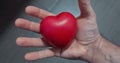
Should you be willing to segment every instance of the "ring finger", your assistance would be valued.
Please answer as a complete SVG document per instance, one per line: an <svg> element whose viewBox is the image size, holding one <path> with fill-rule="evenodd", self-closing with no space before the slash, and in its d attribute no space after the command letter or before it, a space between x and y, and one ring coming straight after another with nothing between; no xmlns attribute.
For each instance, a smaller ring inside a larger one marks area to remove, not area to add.
<svg viewBox="0 0 120 63"><path fill-rule="evenodd" d="M49 43L44 42L42 39L38 38L33 38L23 37L19 37L19 39L18 37L16 41L17 45L21 46L30 47L35 47L33 46L38 47L46 47L51 46L47 44Z"/></svg>

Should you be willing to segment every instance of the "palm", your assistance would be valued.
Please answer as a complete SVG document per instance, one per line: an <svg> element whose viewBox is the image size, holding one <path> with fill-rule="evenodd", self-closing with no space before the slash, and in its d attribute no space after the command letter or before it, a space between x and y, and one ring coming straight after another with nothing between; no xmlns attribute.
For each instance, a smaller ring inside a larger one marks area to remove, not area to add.
<svg viewBox="0 0 120 63"><path fill-rule="evenodd" d="M75 39L74 39L72 43L67 49L63 49L62 52L59 52L61 57L68 58L73 58L71 59L78 58L83 55L85 55L83 54L87 52L85 51L87 51L85 46L84 45L95 41L96 40L97 40L98 33L97 26L95 22L96 21L91 21L91 19L84 18L80 18L77 20L78 24L78 32ZM96 18L92 19L95 20L95 19ZM81 50L80 52L78 51Z"/></svg>

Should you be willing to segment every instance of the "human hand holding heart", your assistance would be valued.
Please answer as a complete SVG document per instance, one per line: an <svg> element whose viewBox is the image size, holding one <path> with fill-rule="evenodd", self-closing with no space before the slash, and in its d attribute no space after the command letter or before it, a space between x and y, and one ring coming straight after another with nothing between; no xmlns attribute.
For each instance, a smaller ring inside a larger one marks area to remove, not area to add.
<svg viewBox="0 0 120 63"><path fill-rule="evenodd" d="M89 49L97 43L99 42L97 40L100 38L99 33L97 27L95 14L90 4L88 4L87 0L86 1L86 6L80 5L81 11L81 16L75 19L71 14L67 13L62 13L55 17L55 14L53 14L44 10L31 6L28 6L26 9L26 13L27 13L32 16L37 17L42 19L42 20L41 24L29 21L29 20L18 18L15 23L17 27L33 31L38 33L40 32L43 36L45 40L43 40L39 38L35 38L21 37L16 40L16 41L19 46L26 46L43 47L50 47L45 50L39 51L28 53L25 55L25 59L30 60L35 60L49 57L56 56L62 57L64 58L77 59L81 59L88 60L88 56L87 54ZM83 1L79 0L80 3L83 3L81 2ZM49 46L50 43L53 47ZM67 44L72 43L69 45ZM84 3L85 5L85 0Z"/></svg>

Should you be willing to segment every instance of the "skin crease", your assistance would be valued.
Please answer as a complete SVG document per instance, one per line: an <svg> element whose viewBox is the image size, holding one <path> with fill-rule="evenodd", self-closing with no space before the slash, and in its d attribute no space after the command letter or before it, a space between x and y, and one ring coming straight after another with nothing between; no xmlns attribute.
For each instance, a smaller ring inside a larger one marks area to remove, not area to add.
<svg viewBox="0 0 120 63"><path fill-rule="evenodd" d="M78 29L78 31L75 38L73 40L71 45L65 49L59 49L53 48L47 44L48 43L44 42L44 39L36 38L22 37L18 37L16 40L17 45L22 46L31 47L46 47L44 48L51 47L45 50L32 52L28 53L25 55L25 59L30 61L31 60L36 60L51 57L55 56L64 58L69 59L76 59L86 61L92 63L120 63L120 48L117 46L111 43L100 35L96 22L96 16L94 11L91 6L90 1L91 0L78 0L80 9L81 9L81 15L75 19L77 19ZM28 30L33 31L37 33L39 33L39 28L40 24L38 23L33 22L22 18L18 18L17 20L16 18L15 24L17 27ZM36 7L32 6L27 6L25 12L26 10L26 13L34 17L36 17L42 19L43 19L48 16L54 16L56 15L42 9L40 9ZM115 52L116 51L118 52Z"/></svg>

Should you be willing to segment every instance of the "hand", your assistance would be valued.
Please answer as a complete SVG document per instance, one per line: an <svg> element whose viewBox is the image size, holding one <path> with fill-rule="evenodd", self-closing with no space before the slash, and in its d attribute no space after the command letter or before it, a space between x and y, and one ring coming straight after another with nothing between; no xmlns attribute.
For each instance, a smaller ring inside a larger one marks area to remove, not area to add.
<svg viewBox="0 0 120 63"><path fill-rule="evenodd" d="M72 43L67 49L63 49L49 48L45 50L33 52L28 53L25 55L25 59L28 60L34 60L50 57L56 56L70 59L82 59L88 61L93 57L89 56L94 53L92 51L93 49L91 48L99 46L100 41L101 37L98 31L97 25L96 22L96 17L95 13L92 8L90 2L90 0L79 0L79 4L81 11L81 16L80 16L77 18L78 30L77 34ZM20 46L25 46L30 47L28 46L39 47L51 47L43 40L39 38L33 38L23 37L19 37L16 41L16 43ZM39 28L40 24L38 23L33 22L22 18L18 18L15 23L16 26L20 28L36 32L38 33L39 32ZM29 5L26 9L26 13L32 16L43 19L48 16L53 16L56 14L53 14L44 10L40 9L36 7L30 6Z"/></svg>

